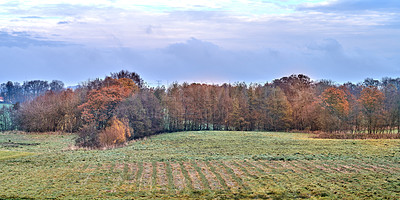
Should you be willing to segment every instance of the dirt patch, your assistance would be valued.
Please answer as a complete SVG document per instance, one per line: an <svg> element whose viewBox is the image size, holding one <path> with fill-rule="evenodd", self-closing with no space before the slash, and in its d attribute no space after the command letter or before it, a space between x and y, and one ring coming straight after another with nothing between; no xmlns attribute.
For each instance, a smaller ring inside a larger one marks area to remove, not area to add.
<svg viewBox="0 0 400 200"><path fill-rule="evenodd" d="M261 173L256 169L254 165L253 165L247 161L243 162L234 162L238 165L246 169L249 174L254 177L257 177L261 175Z"/></svg>
<svg viewBox="0 0 400 200"><path fill-rule="evenodd" d="M309 173L313 173L314 171L314 170L309 168L308 164L303 162L304 161L295 161L297 162L292 162L292 165L298 169L299 169L305 172Z"/></svg>
<svg viewBox="0 0 400 200"><path fill-rule="evenodd" d="M276 161L260 160L259 162L266 168L272 171L273 170L277 169L278 167L279 169L278 163L277 165Z"/></svg>
<svg viewBox="0 0 400 200"><path fill-rule="evenodd" d="M176 189L181 190L185 188L185 183L186 181L184 177L180 168L180 164L178 163L170 163L172 171L173 179L173 181Z"/></svg>
<svg viewBox="0 0 400 200"><path fill-rule="evenodd" d="M168 179L166 169L166 164L163 162L157 162L156 164L157 176L156 183L158 188L156 189L167 190L168 183Z"/></svg>
<svg viewBox="0 0 400 200"><path fill-rule="evenodd" d="M210 162L210 163L215 169L217 173L219 173L224 180L229 189L234 189L236 190L240 188L239 184L235 181L233 179L229 173L223 168L225 167L220 166L218 163L214 162Z"/></svg>
<svg viewBox="0 0 400 200"><path fill-rule="evenodd" d="M304 170L295 164L297 161L290 161L292 162L287 162L287 167L293 171L295 173L300 174L304 173L300 170Z"/></svg>
<svg viewBox="0 0 400 200"><path fill-rule="evenodd" d="M246 179L248 182L249 178L239 167L238 167L232 163L227 161L223 161L224 164L231 169L232 169L232 170L236 176L238 178L242 180L244 185L243 186L245 187L249 185L247 184L246 183Z"/></svg>
<svg viewBox="0 0 400 200"><path fill-rule="evenodd" d="M128 166L129 170L128 171L127 180L128 178L129 183L134 183L137 177L135 176L137 176L138 168L138 164L136 163L129 163Z"/></svg>
<svg viewBox="0 0 400 200"><path fill-rule="evenodd" d="M140 190L150 190L152 187L152 181L153 167L151 162L144 162L143 165L143 173L141 179Z"/></svg>
<svg viewBox="0 0 400 200"><path fill-rule="evenodd" d="M0 146L5 147L13 147L17 148L21 146L36 146L41 144L39 143L17 143L9 141L10 142L2 142L1 141Z"/></svg>
<svg viewBox="0 0 400 200"><path fill-rule="evenodd" d="M206 178L208 182L211 189L214 190L218 190L223 189L223 188L219 182L217 178L208 167L204 162L198 161L196 162L199 167Z"/></svg>
<svg viewBox="0 0 400 200"><path fill-rule="evenodd" d="M185 168L188 173L189 176L192 181L192 185L194 189L200 190L203 189L200 177L198 173L195 168L194 168L190 162L183 162L183 164Z"/></svg>
<svg viewBox="0 0 400 200"><path fill-rule="evenodd" d="M265 173L270 173L271 171L271 169L266 167L267 166L265 166L259 161L248 161L249 163L250 164L254 166L259 169Z"/></svg>

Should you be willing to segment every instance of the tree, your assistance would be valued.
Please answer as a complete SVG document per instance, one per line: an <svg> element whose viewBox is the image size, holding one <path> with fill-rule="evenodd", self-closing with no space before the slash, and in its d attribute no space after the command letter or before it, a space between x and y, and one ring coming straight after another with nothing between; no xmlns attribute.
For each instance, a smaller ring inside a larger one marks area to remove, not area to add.
<svg viewBox="0 0 400 200"><path fill-rule="evenodd" d="M41 95L42 95L49 90L49 85L47 81L35 80L31 81L25 81L22 87L23 87L25 95L26 96L28 97L28 100L31 100Z"/></svg>
<svg viewBox="0 0 400 200"><path fill-rule="evenodd" d="M0 132L4 131L8 131L17 129L17 123L16 116L15 116L19 106L18 105L20 104L17 103L13 106L1 106L0 104Z"/></svg>
<svg viewBox="0 0 400 200"><path fill-rule="evenodd" d="M86 98L86 102L79 106L82 111L82 116L84 123L84 125L80 132L79 137L76 141L78 145L84 146L97 147L102 145L101 141L99 141L99 134L111 133L108 131L103 131L108 127L111 122L110 122L116 114L116 108L121 101L127 98L138 91L138 87L136 85L131 79L123 78L117 80L109 77L107 77L102 84L104 86L98 89L90 90Z"/></svg>
<svg viewBox="0 0 400 200"><path fill-rule="evenodd" d="M159 133L163 131L163 127L162 108L158 99L154 95L150 89L144 89L136 94L129 97L120 103L116 109L117 117L121 119L127 119L130 127L135 131L134 138L139 138L152 135Z"/></svg>
<svg viewBox="0 0 400 200"><path fill-rule="evenodd" d="M142 88L144 86L144 82L137 73L133 72L130 72L126 70L121 70L120 72L116 73L111 73L111 78L116 79L121 79L125 78L130 79L140 88Z"/></svg>
<svg viewBox="0 0 400 200"><path fill-rule="evenodd" d="M333 87L327 89L323 92L321 96L323 105L330 113L337 116L342 119L349 114L349 103L347 100L345 92L337 88Z"/></svg>
<svg viewBox="0 0 400 200"><path fill-rule="evenodd" d="M12 103L23 102L25 99L23 93L23 89L20 84L21 83L8 81L9 82L1 84L0 89L0 96L4 97L4 101L7 103Z"/></svg>
<svg viewBox="0 0 400 200"><path fill-rule="evenodd" d="M349 114L350 110L349 102L348 102L346 93L342 90L338 88L334 87L330 87L325 90L321 95L321 103L323 108L327 111L326 116L322 117L325 125L325 130L334 131L345 128L345 123Z"/></svg>
<svg viewBox="0 0 400 200"><path fill-rule="evenodd" d="M119 102L126 98L138 90L137 86L133 82L132 80L124 78L116 80L108 77L105 81L106 86L99 89L94 90L90 91L87 97L87 101L83 104L78 107L82 110L82 116L86 124L92 124L94 123L97 129L101 129L105 127L107 121L113 117L115 109Z"/></svg>
<svg viewBox="0 0 400 200"><path fill-rule="evenodd" d="M80 99L75 94L72 90L68 89L59 93L57 93L50 91L45 94L30 101L22 103L21 107L18 112L18 117L21 128L26 131L31 132L44 132L51 131L74 132L78 130L80 126L80 120L79 122L80 114L77 108L80 103Z"/></svg>
<svg viewBox="0 0 400 200"><path fill-rule="evenodd" d="M57 80L53 80L49 85L51 91L56 92L61 92L64 88L64 83L61 81Z"/></svg>
<svg viewBox="0 0 400 200"><path fill-rule="evenodd" d="M276 88L267 88L267 95L265 100L266 102L266 116L268 124L267 127L269 128L266 130L271 130L276 131L281 130L286 130L290 128L292 121L292 110L290 104L285 95L283 91L278 87Z"/></svg>
<svg viewBox="0 0 400 200"><path fill-rule="evenodd" d="M361 95L359 100L362 106L363 106L364 114L366 115L368 123L368 133L371 133L376 132L377 124L380 116L383 110L382 111L383 106L383 102L385 98L383 92L379 91L377 87L371 86L367 86L369 87L366 87L361 91Z"/></svg>
<svg viewBox="0 0 400 200"><path fill-rule="evenodd" d="M275 87L278 87L282 89L291 105L292 111L293 128L299 130L307 130L311 129L311 125L313 122L313 118L310 111L315 108L311 107L317 105L314 103L316 99L315 95L315 91L314 84L308 76L301 74L298 75L292 75L288 77L282 77L284 78L274 80L272 85Z"/></svg>

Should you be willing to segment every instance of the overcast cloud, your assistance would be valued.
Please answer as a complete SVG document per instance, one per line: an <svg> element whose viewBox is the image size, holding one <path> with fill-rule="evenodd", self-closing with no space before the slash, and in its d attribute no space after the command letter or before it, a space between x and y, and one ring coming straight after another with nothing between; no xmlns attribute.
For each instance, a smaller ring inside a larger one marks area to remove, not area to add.
<svg viewBox="0 0 400 200"><path fill-rule="evenodd" d="M330 79L340 82L352 81L357 83L367 77L380 78L387 76L400 77L400 2L392 0L374 1L370 0L350 1L341 0L333 1L211 1L205 0L194 3L183 3L179 1L112 1L57 1L6 1L0 4L0 82L11 80L20 82L33 79L62 80L68 85L74 85L89 78L103 77L111 72L115 72L124 69L137 72L150 84L155 84L158 79L164 84L174 81L190 81L215 83L240 81L253 82L263 82L295 73L306 73L314 79Z"/></svg>

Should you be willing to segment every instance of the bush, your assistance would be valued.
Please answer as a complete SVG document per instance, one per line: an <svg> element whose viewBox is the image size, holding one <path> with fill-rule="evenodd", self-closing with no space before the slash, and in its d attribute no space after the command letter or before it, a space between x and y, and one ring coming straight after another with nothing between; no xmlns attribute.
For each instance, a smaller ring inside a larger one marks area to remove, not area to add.
<svg viewBox="0 0 400 200"><path fill-rule="evenodd" d="M78 139L77 137L76 142L77 146L86 147L100 147L100 144L98 136L100 131L96 129L96 128L93 122L92 124L84 125L86 126L82 127L78 134Z"/></svg>
<svg viewBox="0 0 400 200"><path fill-rule="evenodd" d="M107 128L106 126L105 130L101 131L99 135L99 142L101 146L110 146L120 144L126 142L127 138L131 137L131 132L132 132L129 126L128 120L123 120L121 121L115 117L113 117L109 122Z"/></svg>

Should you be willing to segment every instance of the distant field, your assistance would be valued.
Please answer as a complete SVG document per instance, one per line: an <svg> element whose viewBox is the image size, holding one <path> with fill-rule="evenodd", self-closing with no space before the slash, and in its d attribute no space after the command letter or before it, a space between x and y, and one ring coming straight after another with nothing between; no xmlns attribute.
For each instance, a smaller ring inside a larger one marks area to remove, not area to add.
<svg viewBox="0 0 400 200"><path fill-rule="evenodd" d="M0 198L56 198L79 199L105 198L109 199L154 198L274 198L319 198L356 199L379 198L400 199L400 140L332 140L312 139L306 134L287 133L203 131L204 132L182 132L158 135L146 140L132 142L126 147L109 150L70 150L74 139L73 135L65 136L0 134ZM20 153L25 156L3 159L2 157ZM25 155L27 151L34 154Z"/></svg>
<svg viewBox="0 0 400 200"><path fill-rule="evenodd" d="M12 106L12 104L8 104L0 103L0 108L4 107L8 107Z"/></svg>

